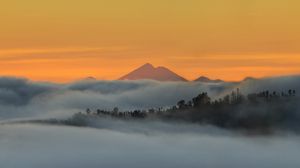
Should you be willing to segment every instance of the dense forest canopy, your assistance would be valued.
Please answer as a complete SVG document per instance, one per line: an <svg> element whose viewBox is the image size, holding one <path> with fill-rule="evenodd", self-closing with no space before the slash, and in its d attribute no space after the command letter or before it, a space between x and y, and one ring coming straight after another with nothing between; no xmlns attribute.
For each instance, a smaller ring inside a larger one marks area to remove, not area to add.
<svg viewBox="0 0 300 168"><path fill-rule="evenodd" d="M131 119L157 119L165 121L180 121L212 125L223 128L238 130L248 130L268 132L274 129L285 129L296 132L300 131L300 120L299 109L297 106L299 99L296 95L296 90L289 89L287 92L265 91L243 95L239 89L237 89L221 98L213 100L206 92L201 93L190 101L181 100L175 105L173 107L165 108L155 108L144 110L121 111L116 107L112 110L106 110L98 109L92 110L88 108L85 113L80 112L74 115L72 118L65 121L69 124L82 126L87 118L88 119L102 117L107 117L130 120Z"/></svg>

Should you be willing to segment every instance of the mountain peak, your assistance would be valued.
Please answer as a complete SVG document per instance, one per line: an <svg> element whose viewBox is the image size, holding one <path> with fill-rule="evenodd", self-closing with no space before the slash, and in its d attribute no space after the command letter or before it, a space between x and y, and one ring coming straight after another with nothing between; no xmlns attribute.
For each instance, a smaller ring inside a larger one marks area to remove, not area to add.
<svg viewBox="0 0 300 168"><path fill-rule="evenodd" d="M241 81L249 81L256 80L256 78L249 76L247 77L246 77Z"/></svg>
<svg viewBox="0 0 300 168"><path fill-rule="evenodd" d="M146 63L139 68L154 68L154 66L153 65L149 63Z"/></svg>
<svg viewBox="0 0 300 168"><path fill-rule="evenodd" d="M138 80L147 79L161 81L187 81L187 80L173 72L167 68L160 66L156 68L151 64L149 63L147 63L134 70L128 74L120 78L120 80Z"/></svg>
<svg viewBox="0 0 300 168"><path fill-rule="evenodd" d="M200 77L195 80L211 80L209 78L204 76L200 76Z"/></svg>
<svg viewBox="0 0 300 168"><path fill-rule="evenodd" d="M222 80L218 79L213 80L208 78L209 77L201 76L200 77L193 81L199 82L212 83L217 83L224 82Z"/></svg>

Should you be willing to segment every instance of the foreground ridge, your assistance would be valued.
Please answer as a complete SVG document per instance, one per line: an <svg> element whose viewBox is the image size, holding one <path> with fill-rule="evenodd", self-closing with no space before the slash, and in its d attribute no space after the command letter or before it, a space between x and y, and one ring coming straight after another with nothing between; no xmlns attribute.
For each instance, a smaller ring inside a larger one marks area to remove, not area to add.
<svg viewBox="0 0 300 168"><path fill-rule="evenodd" d="M132 119L157 119L167 121L180 121L212 125L227 129L242 130L264 132L271 132L275 129L286 129L290 131L299 132L300 130L300 117L299 112L296 107L299 99L296 95L296 91L291 89L286 92L264 91L262 92L249 94L245 97L238 88L237 90L217 100L212 100L206 92L201 93L190 101L180 100L177 104L170 108L162 108L143 110L121 111L116 107L112 110L105 110L97 109L93 112L89 107L85 113L80 112L75 114L72 118L66 121L68 124L80 126L85 119L98 118L111 118L131 120Z"/></svg>

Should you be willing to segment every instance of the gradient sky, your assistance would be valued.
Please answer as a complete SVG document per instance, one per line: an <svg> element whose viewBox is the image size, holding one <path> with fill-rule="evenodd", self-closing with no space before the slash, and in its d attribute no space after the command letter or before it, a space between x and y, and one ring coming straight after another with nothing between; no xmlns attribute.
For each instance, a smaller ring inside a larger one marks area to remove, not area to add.
<svg viewBox="0 0 300 168"><path fill-rule="evenodd" d="M239 80L247 76L260 77L277 75L300 74L300 0L148 0L86 0L82 1L64 0L10 0L1 2L0 11L0 75L25 77L35 80L41 80L63 82L84 78L88 76L93 76L99 79L115 79L125 74L131 70L147 62L168 67L188 79L194 79L201 75L228 80Z"/></svg>

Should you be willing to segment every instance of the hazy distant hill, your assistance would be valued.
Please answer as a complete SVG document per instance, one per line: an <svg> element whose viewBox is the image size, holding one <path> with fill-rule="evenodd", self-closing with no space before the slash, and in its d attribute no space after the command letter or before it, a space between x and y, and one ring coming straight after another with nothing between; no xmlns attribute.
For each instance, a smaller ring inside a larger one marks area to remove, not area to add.
<svg viewBox="0 0 300 168"><path fill-rule="evenodd" d="M256 78L252 77L248 77L250 76L246 77L241 81L249 81L258 80Z"/></svg>
<svg viewBox="0 0 300 168"><path fill-rule="evenodd" d="M202 76L193 81L199 82L212 83L216 83L225 82L219 79L217 79L213 80L208 78L204 76Z"/></svg>
<svg viewBox="0 0 300 168"><path fill-rule="evenodd" d="M124 76L118 79L121 80L135 80L148 79L160 81L187 81L186 79L182 77L168 69L164 67L160 66L155 68L154 66L148 63L147 63L142 66L136 69Z"/></svg>

